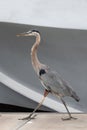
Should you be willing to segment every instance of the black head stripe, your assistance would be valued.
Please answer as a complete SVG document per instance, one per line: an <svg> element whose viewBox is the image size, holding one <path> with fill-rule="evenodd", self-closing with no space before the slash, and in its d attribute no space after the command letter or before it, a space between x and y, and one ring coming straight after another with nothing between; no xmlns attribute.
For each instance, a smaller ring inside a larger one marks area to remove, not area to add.
<svg viewBox="0 0 87 130"><path fill-rule="evenodd" d="M41 33L37 30L31 30L31 32L36 32L40 34Z"/></svg>
<svg viewBox="0 0 87 130"><path fill-rule="evenodd" d="M42 68L39 72L39 74L40 76L46 73L47 72L43 69Z"/></svg>

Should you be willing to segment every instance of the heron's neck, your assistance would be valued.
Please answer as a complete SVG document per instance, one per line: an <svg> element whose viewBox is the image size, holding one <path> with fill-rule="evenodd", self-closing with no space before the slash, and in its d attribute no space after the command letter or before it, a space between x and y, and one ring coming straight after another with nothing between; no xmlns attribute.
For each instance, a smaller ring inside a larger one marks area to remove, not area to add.
<svg viewBox="0 0 87 130"><path fill-rule="evenodd" d="M36 35L36 40L34 44L31 49L31 56L32 64L34 68L35 71L37 72L40 68L41 64L39 60L38 59L37 54L37 50L40 43L40 35L38 35L40 34Z"/></svg>

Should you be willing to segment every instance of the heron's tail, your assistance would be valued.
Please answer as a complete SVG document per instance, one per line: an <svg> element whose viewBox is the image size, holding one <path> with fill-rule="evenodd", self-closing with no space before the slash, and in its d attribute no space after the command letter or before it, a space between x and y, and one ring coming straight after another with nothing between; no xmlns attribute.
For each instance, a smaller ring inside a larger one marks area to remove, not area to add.
<svg viewBox="0 0 87 130"><path fill-rule="evenodd" d="M80 99L74 91L71 96L72 97L78 102L80 101Z"/></svg>

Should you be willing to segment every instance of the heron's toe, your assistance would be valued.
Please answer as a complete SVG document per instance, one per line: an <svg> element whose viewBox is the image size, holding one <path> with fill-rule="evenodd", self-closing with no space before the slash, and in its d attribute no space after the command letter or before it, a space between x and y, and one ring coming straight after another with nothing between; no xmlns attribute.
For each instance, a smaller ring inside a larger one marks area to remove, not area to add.
<svg viewBox="0 0 87 130"><path fill-rule="evenodd" d="M20 120L28 120L35 119L35 118L37 115L36 114L32 116L31 117L31 113L29 116L22 118L17 119Z"/></svg>
<svg viewBox="0 0 87 130"><path fill-rule="evenodd" d="M74 120L78 119L77 118L70 116L72 117L69 117L65 118L67 117L61 118L63 121L72 120L73 119Z"/></svg>

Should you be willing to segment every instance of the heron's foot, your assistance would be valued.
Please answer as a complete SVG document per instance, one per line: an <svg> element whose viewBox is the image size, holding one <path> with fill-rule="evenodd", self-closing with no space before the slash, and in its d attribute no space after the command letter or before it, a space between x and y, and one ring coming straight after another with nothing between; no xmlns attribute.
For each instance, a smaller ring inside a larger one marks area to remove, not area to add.
<svg viewBox="0 0 87 130"><path fill-rule="evenodd" d="M67 118L62 118L63 121L72 120L73 119L74 120L78 119L76 118L71 116Z"/></svg>
<svg viewBox="0 0 87 130"><path fill-rule="evenodd" d="M20 120L28 120L35 119L35 118L37 115L36 114L32 116L30 113L30 115L24 118L17 119Z"/></svg>

